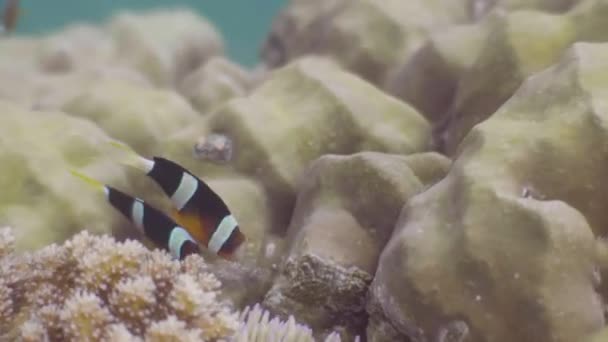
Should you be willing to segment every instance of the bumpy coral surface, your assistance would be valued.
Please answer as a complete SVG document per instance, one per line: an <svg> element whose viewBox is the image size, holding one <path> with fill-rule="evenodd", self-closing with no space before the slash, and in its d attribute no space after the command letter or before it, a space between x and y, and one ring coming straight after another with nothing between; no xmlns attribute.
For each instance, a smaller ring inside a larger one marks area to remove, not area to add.
<svg viewBox="0 0 608 342"><path fill-rule="evenodd" d="M233 98L246 95L254 83L252 76L238 65L226 59L219 57L214 57L209 59L206 63L201 64L199 68L186 76L179 86L180 91L193 105L200 113L207 113L212 111L223 104L228 100Z"/></svg>
<svg viewBox="0 0 608 342"><path fill-rule="evenodd" d="M138 337L145 337L146 341L196 341L215 340L232 336L239 327L237 314L218 298L220 283L208 270L203 260L198 256L192 256L181 262L172 260L168 254L158 250L150 251L136 241L117 242L106 236L94 236L84 232L77 235L62 245L50 245L38 251L21 255L12 253L13 238L9 229L4 227L0 232L0 339L18 339L24 341L99 341L134 340Z"/></svg>
<svg viewBox="0 0 608 342"><path fill-rule="evenodd" d="M279 341L347 340L427 342L536 341L560 342L605 340L608 265L606 159L607 45L576 43L582 41L606 42L608 0L292 0L274 22L262 51L262 63L250 71L223 56L221 36L204 18L183 9L119 14L102 26L79 24L43 37L0 36L0 223L15 226L15 231L0 230L0 340L196 341L200 340ZM179 262L130 240L120 242L82 232L63 245L50 245L83 230L133 236L131 227L106 201L68 173L72 167L167 210L167 199L145 175L120 166L121 153L107 144L110 139L122 140L145 156L163 156L178 162L203 179L225 200L248 239L236 263L218 259L203 249L202 255ZM19 255L17 251L46 247Z"/></svg>
<svg viewBox="0 0 608 342"><path fill-rule="evenodd" d="M597 272L606 266L599 264L594 233L603 236L606 225L606 155L602 147L606 144L605 128L602 123L605 115L605 78L599 77L605 70L608 51L606 45L577 43L564 55L559 64L529 79L507 103L487 121L475 127L464 141L459 154L446 178L408 202L396 227L396 231L381 256L378 271L371 287L369 310L373 315L367 334L380 341L391 329L418 341L433 339L448 331L461 329L473 341L574 341L604 326L603 301L597 291L599 280Z"/></svg>
<svg viewBox="0 0 608 342"><path fill-rule="evenodd" d="M0 179L0 220L4 223L20 228L15 231L18 249L29 249L39 247L62 240L85 227L94 232L110 232L114 224L119 223L107 207L95 196L82 196L88 190L69 173L70 168L83 168L92 174L99 175L102 171L109 181L114 181L117 185L126 184L125 174L113 160L117 156L108 144L110 137L101 129L89 121L57 112L45 112L29 111L13 103L0 101L0 161L2 172Z"/></svg>
<svg viewBox="0 0 608 342"><path fill-rule="evenodd" d="M301 320L318 330L341 326L353 334L364 335L365 307L365 294L375 272L379 255L390 236L402 206L408 199L430 184L417 177L418 173L427 176L435 172L440 179L449 165L447 158L432 153L403 156L369 152L364 152L348 156L326 155L312 163L309 170L303 175L298 191L298 199L287 235L287 250L280 274L265 298L264 305L286 316L292 312Z"/></svg>
<svg viewBox="0 0 608 342"><path fill-rule="evenodd" d="M451 154L455 153L459 144L473 126L491 116L518 88L526 78L558 61L563 52L577 41L608 41L608 31L603 15L608 9L608 2L601 0L584 0L565 14L558 15L534 11L516 11L503 15L493 17L492 23L486 25L488 38L484 42L469 71L463 75L451 106L446 115L440 146Z"/></svg>
<svg viewBox="0 0 608 342"><path fill-rule="evenodd" d="M220 34L210 23L191 11L179 9L171 10L153 10L143 13L124 12L114 17L108 25L108 29L116 44L118 60L140 71L156 84L160 86L175 86L187 75L195 70L209 58L222 53L223 49L223 44Z"/></svg>
<svg viewBox="0 0 608 342"><path fill-rule="evenodd" d="M301 56L309 54L320 54L330 56L342 65L376 84L382 84L391 68L401 63L415 51L432 29L466 21L468 17L466 4L469 0L413 0L409 1L393 0L382 1L364 0L351 1L347 0L293 0L275 21L263 48L262 55L266 64L272 67L281 66Z"/></svg>
<svg viewBox="0 0 608 342"><path fill-rule="evenodd" d="M65 112L88 119L96 123L114 138L126 142L140 153L149 155L155 147L152 142L161 140L166 136L185 126L197 118L198 114L185 99L174 92L165 90L145 88L131 83L113 80L99 81L99 82L83 90L62 108ZM137 127L137 134L133 134L133 127Z"/></svg>

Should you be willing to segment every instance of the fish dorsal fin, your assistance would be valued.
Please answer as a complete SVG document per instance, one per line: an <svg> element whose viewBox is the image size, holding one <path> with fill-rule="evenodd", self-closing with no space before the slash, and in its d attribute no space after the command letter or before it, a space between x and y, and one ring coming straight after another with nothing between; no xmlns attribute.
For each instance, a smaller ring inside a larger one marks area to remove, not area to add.
<svg viewBox="0 0 608 342"><path fill-rule="evenodd" d="M127 166L133 167L147 174L153 167L154 162L141 156L134 150L129 146L123 143L118 141L113 140L108 142L110 145L121 150L125 152L125 158L120 160L120 163Z"/></svg>

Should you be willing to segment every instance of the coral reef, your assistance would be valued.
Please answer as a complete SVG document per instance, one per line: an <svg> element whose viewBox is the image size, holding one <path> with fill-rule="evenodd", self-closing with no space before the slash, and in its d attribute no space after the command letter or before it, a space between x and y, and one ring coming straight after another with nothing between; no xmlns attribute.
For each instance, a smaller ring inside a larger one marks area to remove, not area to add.
<svg viewBox="0 0 608 342"><path fill-rule="evenodd" d="M599 76L606 67L607 46L577 43L562 57L560 63L528 79L509 101L488 120L474 127L465 140L447 176L433 187L411 199L405 206L395 232L380 258L368 305L371 316L367 334L374 340L384 340L386 334L403 333L416 342L437 338L449 324L466 324L469 340L514 341L573 341L604 326L603 300L598 293L598 256L595 252L595 234L604 235L606 225L605 154L599 146L605 146L605 129L602 123L606 82Z"/></svg>
<svg viewBox="0 0 608 342"><path fill-rule="evenodd" d="M606 0L386 0L292 0L277 17L263 46L261 63L250 70L223 56L222 36L206 19L184 9L120 13L102 25L77 24L46 36L0 36L0 225L14 226L15 230L0 229L0 340L201 341L402 341L415 342L540 341L557 342L605 340L608 263L607 230L606 99L608 58ZM122 141L143 155L169 157L201 177L225 200L247 239L236 260L221 260L205 250L180 262L171 260L168 254L128 238L140 237L105 201L68 173L71 167L144 199L157 207L168 210L168 200L146 176L120 165L125 152L108 144L111 140Z"/></svg>
<svg viewBox="0 0 608 342"><path fill-rule="evenodd" d="M155 147L152 142L160 141L165 137L194 121L199 115L187 101L174 92L166 90L146 88L127 82L116 80L97 81L94 85L82 90L80 94L64 105L62 110L70 114L89 119L96 123L115 139L126 142L138 152L147 155L153 152Z"/></svg>
<svg viewBox="0 0 608 342"><path fill-rule="evenodd" d="M152 10L142 13L123 12L119 14L108 23L108 31L116 43L116 48L119 61L128 65L143 73L156 85L170 87L179 84L187 75L195 70L209 58L223 53L223 45L222 38L217 30L209 23L191 11L179 9Z"/></svg>
<svg viewBox="0 0 608 342"><path fill-rule="evenodd" d="M93 66L102 65L106 65L112 61L116 54L115 45L110 36L106 34L102 28L96 26L84 24L74 24L59 32L42 39L35 55L40 71L48 73L63 73L72 72L81 69L87 69Z"/></svg>
<svg viewBox="0 0 608 342"><path fill-rule="evenodd" d="M84 228L94 232L110 232L113 226L119 223L100 199L93 196L83 196L83 186L69 174L69 167L88 169L93 175L103 173L106 179L114 182L119 185L127 183L124 172L111 160L117 156L107 143L110 139L104 131L90 121L56 112L40 112L27 110L13 103L0 101L0 162L2 169L0 180L0 220L5 224L20 228L16 230L18 250L42 247L52 242L58 242Z"/></svg>
<svg viewBox="0 0 608 342"><path fill-rule="evenodd" d="M205 341L231 337L239 328L238 314L218 298L220 283L209 271L201 256L191 256L182 262L172 260L169 254L158 250L150 251L136 241L117 242L106 236L92 236L85 231L76 235L61 246L53 244L34 252L21 255L13 253L13 238L9 228L0 229L0 322L0 339L18 339L24 341L105 341L128 340L144 336L146 341Z"/></svg>
<svg viewBox="0 0 608 342"><path fill-rule="evenodd" d="M243 96L247 94L254 84L254 79L250 74L239 66L222 57L212 57L207 62L202 64L199 68L186 76L179 86L180 93L186 97L200 113L209 113L232 98Z"/></svg>
<svg viewBox="0 0 608 342"><path fill-rule="evenodd" d="M470 68L461 78L452 103L445 115L443 126L438 129L442 132L438 145L449 154L456 153L458 145L473 126L489 117L514 93L526 78L556 62L567 48L577 41L604 41L608 39L604 14L608 9L608 3L603 0L584 0L565 14L557 15L534 11L516 11L500 16L494 16L493 23L486 25L489 29L488 36Z"/></svg>
<svg viewBox="0 0 608 342"><path fill-rule="evenodd" d="M412 105L432 123L437 124L448 110L453 100L461 78L472 67L489 34L490 29L486 27L492 24L500 14L493 12L474 24L459 25L430 34L425 44L412 55L405 64L394 70L388 77L384 86L387 92L406 101Z"/></svg>
<svg viewBox="0 0 608 342"><path fill-rule="evenodd" d="M430 184L419 178L417 173L423 173L425 178L434 172L439 180L446 171L449 161L444 157L434 153L402 156L370 152L364 152L346 156L326 155L313 162L299 185L297 202L286 239L288 246L285 255L286 260L264 301L265 306L286 316L291 313L317 330L336 329L339 325L356 334L364 335L366 315L364 298L375 271L379 255L389 238L403 203Z"/></svg>
<svg viewBox="0 0 608 342"><path fill-rule="evenodd" d="M591 335L584 339L584 342L600 342L607 341L608 339L608 330L607 328L603 328L602 330L596 333Z"/></svg>
<svg viewBox="0 0 608 342"><path fill-rule="evenodd" d="M296 323L296 322L291 314L287 321L281 321L278 317L270 318L271 314L266 310L262 309L258 304L252 307L246 307L241 314L242 326L234 337L236 342L254 342L277 341L290 341L315 342L312 331L308 326ZM333 332L324 338L323 342L340 342L341 340L337 333ZM358 336L354 341L359 341Z"/></svg>
<svg viewBox="0 0 608 342"><path fill-rule="evenodd" d="M431 30L457 23L463 23L468 20L466 0L436 0L432 1L420 0L405 1L397 0L388 0L381 2L370 0L334 0L330 1L292 0L275 21L264 45L262 55L264 62L271 67L279 67L303 55L316 54L330 56L346 68L353 71L373 83L381 85L392 68L404 62L418 47Z"/></svg>
<svg viewBox="0 0 608 342"><path fill-rule="evenodd" d="M262 59L268 67L277 67L282 66L300 57L315 54L327 56L337 61L346 68L382 88L393 79L395 71L410 63L410 59L431 34L449 33L454 29L454 25L466 24L484 18L487 14L498 10L509 11L527 9L533 9L559 13L569 9L579 0L463 0L451 1L441 0L427 1L421 0L407 1L393 0L380 2L364 0L351 1L347 0L317 1L303 0L292 0L276 19L262 49ZM467 53L467 43L459 40L452 40L454 47L463 53ZM438 77L442 75L432 75L429 77Z"/></svg>
<svg viewBox="0 0 608 342"><path fill-rule="evenodd" d="M497 9L507 10L510 11L522 9L533 9L558 13L566 11L576 4L580 0L469 0L468 4L472 18L477 19L481 18L486 15L491 11Z"/></svg>
<svg viewBox="0 0 608 342"><path fill-rule="evenodd" d="M207 117L165 139L160 148L166 154L201 173L212 174L207 165L192 161L193 142L210 134L222 134L231 139L234 148L231 165L235 171L258 179L268 193L273 213L272 231L285 232L294 205L297 179L311 161L325 154L332 153L346 154L366 150L404 154L425 151L430 143L430 127L424 118L409 106L386 95L358 77L352 75L327 60L313 57L302 59L277 70L247 96L231 100Z"/></svg>

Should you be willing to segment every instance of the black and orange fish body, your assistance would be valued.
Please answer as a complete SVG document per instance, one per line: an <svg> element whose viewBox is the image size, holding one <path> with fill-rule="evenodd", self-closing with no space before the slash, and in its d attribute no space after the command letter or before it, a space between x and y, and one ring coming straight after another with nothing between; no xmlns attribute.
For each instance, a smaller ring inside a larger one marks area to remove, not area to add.
<svg viewBox="0 0 608 342"><path fill-rule="evenodd" d="M146 203L142 200L131 196L121 191L110 186L105 185L100 182L78 172L72 171L74 175L82 179L104 193L108 201L113 207L134 224L137 229L148 238L153 241L156 245L169 251L173 257L180 260L184 259L187 255L200 252L198 242L188 232L188 231L162 212Z"/></svg>
<svg viewBox="0 0 608 342"><path fill-rule="evenodd" d="M208 185L181 166L165 158L155 157L151 160L141 157L127 147L114 143L114 145L130 151L130 158L125 163L135 167L144 172L156 182L170 198L174 208L171 217L148 205L143 201L74 171L72 173L104 191L110 204L126 217L147 237L157 245L169 250L174 257L182 259L187 255L199 251L199 245L203 246L213 253L230 260L234 259L235 253L245 240L245 235L240 231L238 223L222 199Z"/></svg>
<svg viewBox="0 0 608 342"><path fill-rule="evenodd" d="M190 254L199 252L198 244L193 237L188 234L186 230L163 213L139 199L126 194L116 189L106 185L106 196L111 205L124 215L128 219L146 236L157 245L169 250L174 257L181 260Z"/></svg>
<svg viewBox="0 0 608 342"><path fill-rule="evenodd" d="M167 159L159 157L153 157L150 169L147 173L163 190L171 199L174 206L173 217L177 223L186 228L191 235L200 243L205 246L212 252L229 259L235 251L245 240L245 236L240 230L237 222L220 196L215 193L207 184L179 165Z"/></svg>

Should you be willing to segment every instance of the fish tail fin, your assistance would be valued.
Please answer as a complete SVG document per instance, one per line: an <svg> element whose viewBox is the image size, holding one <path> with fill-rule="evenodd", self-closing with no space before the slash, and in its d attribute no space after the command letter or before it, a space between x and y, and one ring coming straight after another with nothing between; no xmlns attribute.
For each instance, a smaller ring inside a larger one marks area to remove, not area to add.
<svg viewBox="0 0 608 342"><path fill-rule="evenodd" d="M107 193L107 187L102 183L101 182L86 175L73 169L70 169L70 173L81 180L102 192Z"/></svg>
<svg viewBox="0 0 608 342"><path fill-rule="evenodd" d="M147 173L153 168L154 162L141 156L134 150L129 146L121 142L113 140L108 143L116 148L120 149L126 152L126 158L120 161L121 164L135 168L146 173Z"/></svg>

